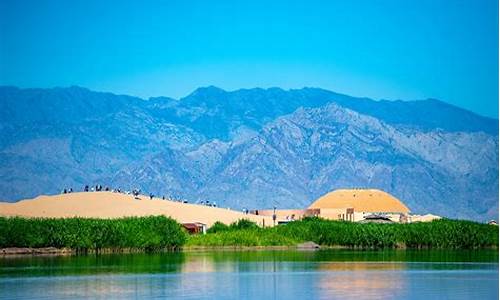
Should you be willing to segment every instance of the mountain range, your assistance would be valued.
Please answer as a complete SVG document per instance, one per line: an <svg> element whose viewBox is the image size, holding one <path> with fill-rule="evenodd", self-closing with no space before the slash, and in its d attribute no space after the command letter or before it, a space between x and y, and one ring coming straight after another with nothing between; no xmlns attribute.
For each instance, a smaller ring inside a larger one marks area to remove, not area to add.
<svg viewBox="0 0 500 300"><path fill-rule="evenodd" d="M405 202L414 213L432 213L448 217L478 220L498 219L498 120L485 117L438 100L392 101L352 97L317 88L286 90L278 88L225 91L213 86L200 88L182 99L158 97L148 99L97 92L79 87L44 89L24 89L0 86L0 108L3 113L0 122L0 200L11 201L59 192L64 188L82 189L84 185L102 184L127 190L138 188L156 195L186 199L191 202L210 200L219 206L235 208L305 208L318 197L336 188L377 188L387 191Z"/></svg>

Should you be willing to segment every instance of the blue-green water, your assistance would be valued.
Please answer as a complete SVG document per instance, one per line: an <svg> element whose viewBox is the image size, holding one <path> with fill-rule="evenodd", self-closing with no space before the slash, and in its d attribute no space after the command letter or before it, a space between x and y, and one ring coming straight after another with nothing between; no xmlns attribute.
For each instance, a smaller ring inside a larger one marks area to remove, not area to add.
<svg viewBox="0 0 500 300"><path fill-rule="evenodd" d="M135 254L57 257L0 257L0 299L60 299L101 298L115 299L134 298L203 299L478 299L498 299L498 250L462 251L375 251L325 250L321 251L248 251L230 252L226 251L149 254Z"/></svg>

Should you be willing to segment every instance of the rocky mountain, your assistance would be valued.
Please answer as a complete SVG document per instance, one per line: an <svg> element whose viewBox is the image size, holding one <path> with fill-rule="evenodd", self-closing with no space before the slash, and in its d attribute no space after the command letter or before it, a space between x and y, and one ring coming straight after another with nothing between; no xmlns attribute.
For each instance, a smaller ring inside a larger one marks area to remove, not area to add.
<svg viewBox="0 0 500 300"><path fill-rule="evenodd" d="M177 100L164 97L144 99L96 92L77 87L49 89L20 89L12 87L0 87L0 107L5 114L0 123L0 199L12 201L41 194L56 193L64 187L79 189L84 185L99 183L127 189L138 187L156 194L185 198L191 201L208 200L234 208L278 207L295 208L305 207L319 196L333 189L351 187L369 187L383 189L400 198L416 213L430 212L446 216L483 220L498 217L498 120L483 117L437 100L407 101L376 101L364 98L355 98L320 89L308 88L286 91L278 88L264 89L245 89L229 92L213 87L199 88L187 97Z"/></svg>

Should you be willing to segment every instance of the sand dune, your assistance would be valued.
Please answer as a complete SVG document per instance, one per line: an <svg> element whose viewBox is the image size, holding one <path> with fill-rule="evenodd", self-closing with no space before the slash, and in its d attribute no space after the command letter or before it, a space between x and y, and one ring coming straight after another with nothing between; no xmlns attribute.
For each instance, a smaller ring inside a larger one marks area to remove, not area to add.
<svg viewBox="0 0 500 300"><path fill-rule="evenodd" d="M130 195L108 192L82 192L49 196L40 196L34 199L24 200L14 203L0 203L0 216L48 217L72 217L115 218L129 216L163 215L172 217L181 223L198 222L204 223L210 226L217 220L227 224L244 218L266 226L272 225L272 218L263 216L247 215L240 212L223 208L216 208L193 204L187 204L155 198L151 200L145 196L139 196L140 200L135 199Z"/></svg>

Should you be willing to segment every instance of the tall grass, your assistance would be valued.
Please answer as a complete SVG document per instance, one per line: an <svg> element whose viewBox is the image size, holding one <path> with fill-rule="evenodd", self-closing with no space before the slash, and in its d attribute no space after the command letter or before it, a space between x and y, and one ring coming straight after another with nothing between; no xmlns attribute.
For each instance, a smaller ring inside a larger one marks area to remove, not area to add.
<svg viewBox="0 0 500 300"><path fill-rule="evenodd" d="M207 231L207 233L213 233L227 231L241 230L252 229L259 229L259 227L256 223L246 219L241 219L228 225L218 221L213 224Z"/></svg>
<svg viewBox="0 0 500 300"><path fill-rule="evenodd" d="M378 224L372 223L365 224L324 220L317 218L310 218L300 222L294 222L279 228L280 233L287 236L295 236L304 240L310 240L323 245L339 245L353 247L384 248L400 247L415 248L462 248L466 249L475 248L493 247L498 246L498 227L469 221L441 219L430 222L424 222L405 224Z"/></svg>
<svg viewBox="0 0 500 300"><path fill-rule="evenodd" d="M312 241L321 245L369 248L430 248L453 249L466 249L498 247L498 227L469 221L449 220L440 220L424 223L398 224L376 224L372 223L364 224L348 222L333 221L316 218L309 218L304 220L292 222L286 225L282 225L272 228L248 228L238 229L236 225L225 226L218 226L216 231L203 236L190 237L186 245L191 246L256 246L291 245L307 241Z"/></svg>
<svg viewBox="0 0 500 300"><path fill-rule="evenodd" d="M268 228L264 229L260 228L256 228L252 229L231 229L224 231L219 231L215 233L208 233L205 235L201 235L189 236L186 246L220 247L227 246L241 247L250 246L290 246L295 245L300 241L291 237L283 235L277 232L276 229Z"/></svg>
<svg viewBox="0 0 500 300"><path fill-rule="evenodd" d="M271 228L261 228L247 220L241 220L228 226L221 223L214 224L207 235L195 235L188 238L186 232L175 220L162 216L150 217L134 217L118 219L96 219L74 218L59 219L21 218L8 218L0 217L0 248L11 247L31 247L36 248L45 247L70 248L80 252L94 250L98 252L102 249L135 249L143 251L152 251L177 248L184 245L191 246L290 246L307 241L311 241L328 246L342 246L352 248L409 248L470 249L498 247L498 227L469 221L449 220L439 220L427 223L395 224L365 224L325 220L317 218L310 218Z"/></svg>
<svg viewBox="0 0 500 300"><path fill-rule="evenodd" d="M241 219L228 225L216 221L207 231L207 235L190 236L187 242L187 246L203 246L210 247L233 246L284 246L295 245L298 241L295 239L278 233L275 228L261 228L255 223L246 219Z"/></svg>
<svg viewBox="0 0 500 300"><path fill-rule="evenodd" d="M152 216L148 217L132 217L117 219L61 218L57 219L45 218L22 218L18 217L8 218L0 217L0 247L31 247L35 248L44 247L71 248L83 253L89 250L114 249L122 249L127 248L145 251L153 251L167 248L172 249L179 247L185 243L186 234L179 224L173 219L162 216Z"/></svg>

